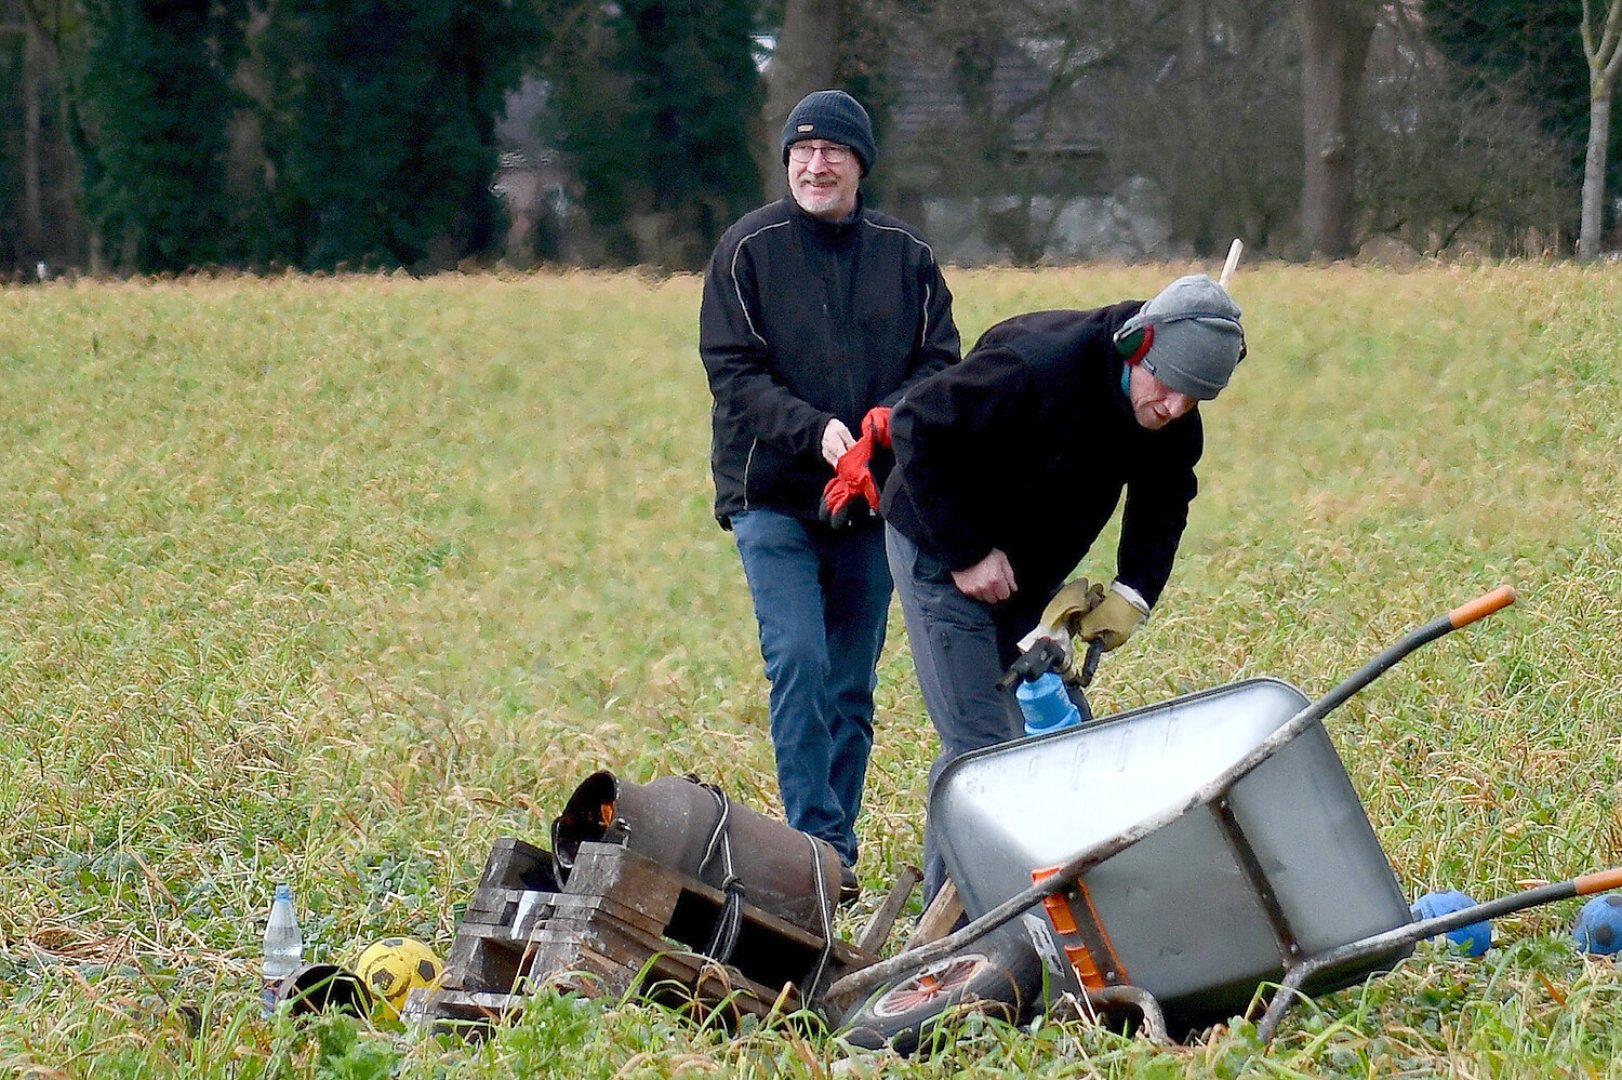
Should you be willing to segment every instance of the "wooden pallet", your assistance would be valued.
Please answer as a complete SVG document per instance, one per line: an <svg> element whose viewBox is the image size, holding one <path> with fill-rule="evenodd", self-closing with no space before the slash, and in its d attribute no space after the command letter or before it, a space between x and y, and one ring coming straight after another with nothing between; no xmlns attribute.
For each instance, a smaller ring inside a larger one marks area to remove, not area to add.
<svg viewBox="0 0 1622 1080"><path fill-rule="evenodd" d="M703 954L725 912L726 897L719 889L614 844L582 843L566 884L558 885L547 852L510 837L496 844L460 925L438 990L414 992L405 1009L409 1020L444 1028L506 1020L521 1012L527 994L546 985L593 997L637 995L678 1004L691 1004L732 1018L798 1009L807 1003L801 995L822 961L825 939L744 902L735 948L725 964ZM874 954L833 937L818 985L824 988L843 975L878 959Z"/></svg>

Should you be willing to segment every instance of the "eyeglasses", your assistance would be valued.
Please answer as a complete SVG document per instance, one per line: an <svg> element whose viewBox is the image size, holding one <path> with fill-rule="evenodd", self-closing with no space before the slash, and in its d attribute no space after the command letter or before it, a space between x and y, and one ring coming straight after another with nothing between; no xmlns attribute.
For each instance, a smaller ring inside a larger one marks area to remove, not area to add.
<svg viewBox="0 0 1622 1080"><path fill-rule="evenodd" d="M850 147L838 144L826 143L814 143L802 141L795 143L790 147L789 154L792 160L801 163L809 163L817 151L821 151L824 161L830 165L840 165L849 160L853 152Z"/></svg>

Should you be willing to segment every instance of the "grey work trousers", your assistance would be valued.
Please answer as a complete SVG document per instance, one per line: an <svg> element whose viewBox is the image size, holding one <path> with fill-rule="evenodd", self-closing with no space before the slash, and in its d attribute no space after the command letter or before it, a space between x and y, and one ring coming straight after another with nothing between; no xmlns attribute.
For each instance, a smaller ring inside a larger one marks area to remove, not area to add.
<svg viewBox="0 0 1622 1080"><path fill-rule="evenodd" d="M1018 641L1030 632L1057 588L1029 595L1022 590L1001 604L988 604L965 595L955 586L950 570L888 524L885 528L887 557L904 618L919 685L928 712L941 741L941 749L930 771L930 792L944 769L962 754L1024 736L1023 720L1013 691L999 689L996 682L1019 655ZM946 869L932 820L926 820L924 862L926 904L945 883Z"/></svg>

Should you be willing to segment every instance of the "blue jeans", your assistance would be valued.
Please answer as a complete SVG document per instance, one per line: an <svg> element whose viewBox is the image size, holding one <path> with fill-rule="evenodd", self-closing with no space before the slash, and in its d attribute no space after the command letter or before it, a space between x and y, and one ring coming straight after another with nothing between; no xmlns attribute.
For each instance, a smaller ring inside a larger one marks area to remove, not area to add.
<svg viewBox="0 0 1622 1080"><path fill-rule="evenodd" d="M755 607L766 674L770 682L769 716L780 790L788 822L796 828L829 842L848 866L857 861L856 827L872 740L876 666L884 641L891 587L881 530L872 527L836 532L824 526L768 510L754 510L732 516L732 527Z"/></svg>
<svg viewBox="0 0 1622 1080"><path fill-rule="evenodd" d="M1012 690L999 689L997 681L1019 654L1018 641L1036 625L1042 610L1055 591L1018 592L1006 603L991 605L967 596L956 587L948 568L893 528L885 526L888 556L925 705L942 744L929 776L930 792L946 766L965 753L1024 736L1023 718ZM946 870L932 824L926 820L924 885L926 903L944 885Z"/></svg>

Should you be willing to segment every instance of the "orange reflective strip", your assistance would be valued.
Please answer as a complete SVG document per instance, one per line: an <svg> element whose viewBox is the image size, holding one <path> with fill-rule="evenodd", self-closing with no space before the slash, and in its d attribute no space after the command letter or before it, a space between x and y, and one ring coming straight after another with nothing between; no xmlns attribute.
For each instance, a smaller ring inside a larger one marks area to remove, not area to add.
<svg viewBox="0 0 1622 1080"><path fill-rule="evenodd" d="M1106 987L1107 981L1091 954L1084 946L1073 946L1067 945L1063 947L1067 958L1085 988L1099 990Z"/></svg>
<svg viewBox="0 0 1622 1080"><path fill-rule="evenodd" d="M1067 959L1084 987L1094 990L1104 989L1109 983L1091 952L1084 943L1078 942L1079 930L1069 898L1064 895L1051 895L1043 898L1043 906L1056 931L1065 939L1062 946ZM1057 871L1057 866L1033 870L1031 875L1034 882L1038 883L1052 877ZM1074 888L1091 910L1091 903L1083 887L1078 884Z"/></svg>
<svg viewBox="0 0 1622 1080"><path fill-rule="evenodd" d="M1044 898L1043 905L1056 930L1065 935L1076 934L1078 930L1072 911L1062 897L1051 896Z"/></svg>

